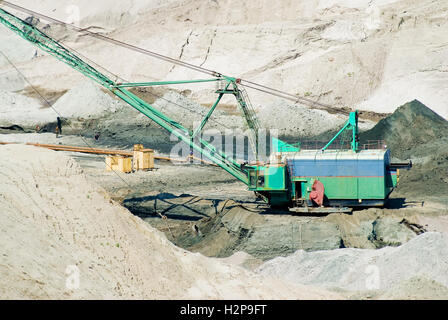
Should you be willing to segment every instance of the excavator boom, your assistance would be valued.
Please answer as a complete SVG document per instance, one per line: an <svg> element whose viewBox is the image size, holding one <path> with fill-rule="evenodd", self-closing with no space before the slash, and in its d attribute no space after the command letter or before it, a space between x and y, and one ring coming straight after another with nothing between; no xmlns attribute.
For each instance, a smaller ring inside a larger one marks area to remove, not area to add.
<svg viewBox="0 0 448 320"><path fill-rule="evenodd" d="M193 138L194 133L156 109L145 101L124 88L139 86L142 84L128 84L116 83L55 40L31 24L0 8L0 22L8 28L29 42L73 68L104 87L131 106L152 120L195 150L199 152L210 160L247 185L249 184L247 171L241 167L238 163L218 150L211 144L199 137L195 138L198 142L197 144ZM211 81L226 80L233 83L233 78L224 77L215 79L203 80L204 81ZM187 81L180 81L177 83L184 83Z"/></svg>

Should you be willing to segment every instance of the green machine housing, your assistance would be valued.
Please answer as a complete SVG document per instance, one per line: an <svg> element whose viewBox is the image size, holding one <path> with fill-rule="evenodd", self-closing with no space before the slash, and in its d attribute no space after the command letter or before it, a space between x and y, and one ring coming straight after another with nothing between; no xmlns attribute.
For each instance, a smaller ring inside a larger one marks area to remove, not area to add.
<svg viewBox="0 0 448 320"><path fill-rule="evenodd" d="M375 149L377 150L363 150L356 152L349 150L328 150L324 152L320 150L302 150L298 152L291 152L281 153L276 155L280 161L276 164L255 167L249 170L250 181L249 190L255 191L266 197L271 205L280 207L289 206L297 206L309 204L309 195L316 180L320 181L325 189L324 204L331 206L339 205L350 206L379 206L383 205L398 182L399 169L390 165L390 150Z"/></svg>
<svg viewBox="0 0 448 320"><path fill-rule="evenodd" d="M274 207L288 207L311 206L315 205L309 198L316 180L324 186L323 206L383 206L398 182L399 168L408 168L413 164L392 164L390 160L390 151L383 146L372 149L365 148L361 151L358 142L358 111L350 113L349 118L345 124L339 131L323 148L311 150L305 150L297 146L290 145L276 138L273 144L277 146L277 152L273 153L268 164L249 168L249 189L261 195ZM349 132L350 140L350 147L343 149L331 149L330 147L341 134Z"/></svg>

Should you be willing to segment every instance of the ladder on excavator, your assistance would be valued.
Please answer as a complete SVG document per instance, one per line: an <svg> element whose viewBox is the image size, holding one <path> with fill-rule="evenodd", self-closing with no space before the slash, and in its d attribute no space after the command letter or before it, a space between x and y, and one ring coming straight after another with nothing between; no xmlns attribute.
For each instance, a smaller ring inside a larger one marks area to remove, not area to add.
<svg viewBox="0 0 448 320"><path fill-rule="evenodd" d="M236 97L242 110L244 116L246 120L248 126L250 130L249 139L250 142L257 161L258 161L258 135L260 127L257 116L247 93L244 87L238 87L238 92Z"/></svg>
<svg viewBox="0 0 448 320"><path fill-rule="evenodd" d="M234 95L237 101L243 115L246 121L247 126L250 132L248 136L251 147L257 162L258 160L258 135L260 127L255 111L247 93L244 87L236 85L240 83L240 79L236 79L232 84L233 88L231 89L218 90L217 93L229 93Z"/></svg>

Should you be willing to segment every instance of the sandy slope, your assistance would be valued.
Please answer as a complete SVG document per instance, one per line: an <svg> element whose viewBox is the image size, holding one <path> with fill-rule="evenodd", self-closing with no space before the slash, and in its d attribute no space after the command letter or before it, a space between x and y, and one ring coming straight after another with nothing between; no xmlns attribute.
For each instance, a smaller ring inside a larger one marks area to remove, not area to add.
<svg viewBox="0 0 448 320"><path fill-rule="evenodd" d="M163 234L152 228L125 209L112 202L101 188L89 184L78 165L70 158L60 153L27 146L0 146L0 174L2 181L0 185L0 241L2 245L0 253L0 298L45 298L59 299L84 298L148 298L152 299L197 298L257 299L262 298L338 298L333 294L310 287L288 285L278 280L257 276L242 269L198 254L193 254L172 245ZM72 285L73 266L78 267L80 279L79 289L66 288L66 281Z"/></svg>
<svg viewBox="0 0 448 320"><path fill-rule="evenodd" d="M122 1L95 1L95 5L80 0L75 10L71 1L38 1L16 0L17 3L65 21L73 21L73 15L79 17L79 25L96 31L109 33L112 37L232 76L239 76L333 105L357 107L380 112L391 112L400 105L417 98L446 118L448 113L445 103L448 92L445 84L448 76L446 62L448 38L446 12L448 4L442 0L318 0L300 1L286 0L275 2L264 0L244 2L234 0L216 1L191 0L153 1L133 0L124 6ZM100 42L73 35L66 41L85 55L128 80L135 81L157 79L182 79L199 78L203 75ZM2 49L14 58L38 86L53 90L66 90L83 81L82 77L52 58L43 56L30 60L35 50L5 29L1 29ZM191 96L203 103L211 103L213 89L204 85L186 85L177 88L192 90ZM269 104L278 102L277 98L251 92L254 104L262 108L269 108ZM20 85L9 72L0 76L0 83L14 84L15 89ZM60 38L68 33L52 30ZM1 60L2 71L10 70ZM2 77L8 77L9 81L1 81Z"/></svg>
<svg viewBox="0 0 448 320"><path fill-rule="evenodd" d="M388 292L382 298L386 299L401 298L438 298L447 299L448 293L446 273L448 269L448 237L446 233L426 232L398 247L387 247L377 250L348 248L311 252L300 250L287 257L278 257L263 264L256 270L262 274L279 276L292 283L297 282L347 290L351 291L378 290Z"/></svg>

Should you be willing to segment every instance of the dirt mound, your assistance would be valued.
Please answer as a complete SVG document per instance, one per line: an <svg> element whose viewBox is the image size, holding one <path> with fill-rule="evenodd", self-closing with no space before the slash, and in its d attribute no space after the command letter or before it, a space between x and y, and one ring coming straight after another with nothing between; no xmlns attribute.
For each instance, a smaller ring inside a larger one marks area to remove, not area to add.
<svg viewBox="0 0 448 320"><path fill-rule="evenodd" d="M81 169L74 160L60 153L30 146L10 145L0 147L0 173L2 180L0 187L0 238L2 245L2 257L0 261L0 298L5 299L81 299L110 298L133 299L145 298L150 299L204 299L209 298L218 299L333 298L337 296L311 288L297 287L272 278L265 278L228 264L180 249L169 242L162 233L152 228L127 210L110 200L107 194L97 186L89 184Z"/></svg>
<svg viewBox="0 0 448 320"><path fill-rule="evenodd" d="M311 284L331 288L353 291L376 290L389 290L396 288L402 297L405 289L409 287L412 293L416 286L412 284L412 278L419 277L439 283L445 295L448 282L446 275L448 268L448 236L442 233L428 232L417 237L399 247L389 247L377 250L355 249L349 248L329 251L307 252L300 250L286 258L280 257L266 262L256 270L262 274L281 277L286 280L293 283ZM389 291L388 298L394 297L393 291ZM429 296L436 293L428 292Z"/></svg>
<svg viewBox="0 0 448 320"><path fill-rule="evenodd" d="M417 100L414 100L401 106L391 115L384 119L380 120L376 126L370 130L360 134L361 142L380 139L385 140L387 145L392 151L394 157L405 158L428 155L428 148L431 149L437 146L445 140L448 136L448 121Z"/></svg>
<svg viewBox="0 0 448 320"><path fill-rule="evenodd" d="M55 121L57 116L55 112L49 108L45 108L38 100L21 95L16 93L3 91L0 90L0 126L4 127L16 125L26 128L30 128L34 129L37 124L41 125L51 121Z"/></svg>
<svg viewBox="0 0 448 320"><path fill-rule="evenodd" d="M115 112L117 109L126 106L120 100L112 98L111 96L102 91L98 85L91 81L86 81L70 90L57 100L53 107L62 117L69 118L88 118L97 117L101 115Z"/></svg>
<svg viewBox="0 0 448 320"><path fill-rule="evenodd" d="M407 171L400 170L400 182L395 196L403 196L415 198L417 200L422 199L431 198L439 202L446 202L446 196L448 193L448 151L441 149L443 150L428 151L429 156L424 162L415 164L411 170ZM441 147L446 148L448 141Z"/></svg>
<svg viewBox="0 0 448 320"><path fill-rule="evenodd" d="M398 108L393 114L382 120L372 129L360 134L361 142L364 143L368 140L375 140L380 139L385 140L392 153L392 157L402 159L411 159L414 165L410 171L400 170L400 182L397 195L402 195L408 197L424 198L433 197L439 198L447 194L448 186L448 154L446 150L448 143L448 121L417 100L413 100Z"/></svg>

